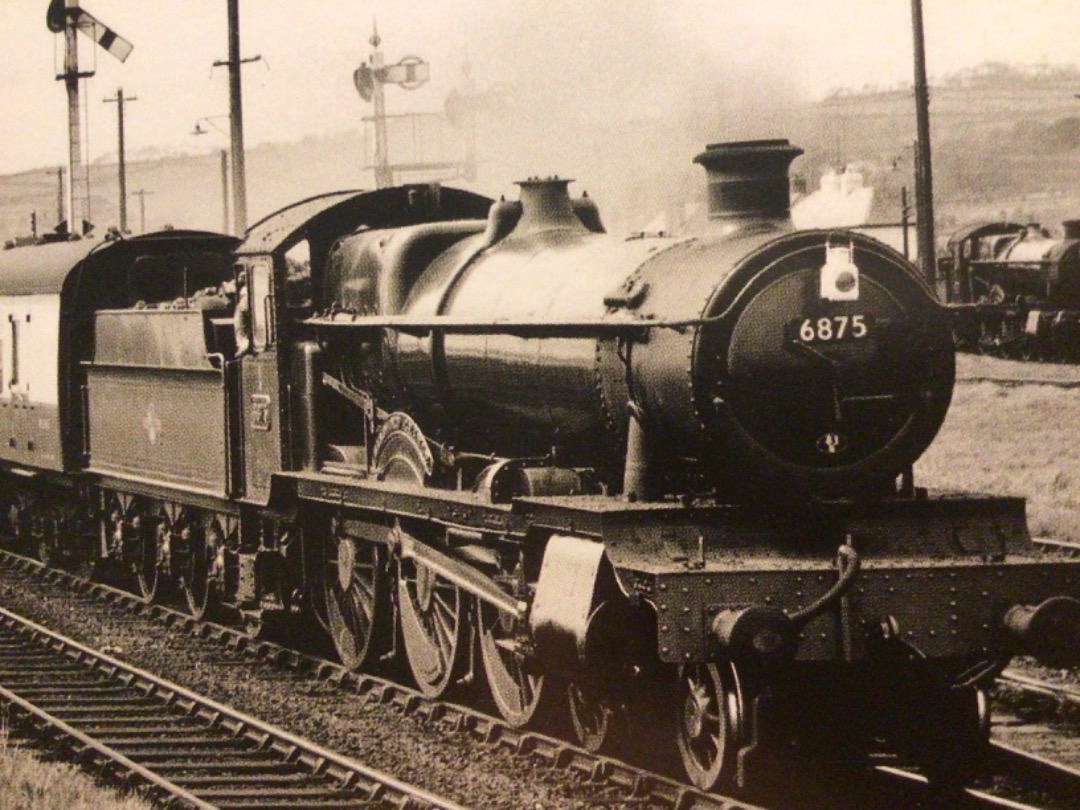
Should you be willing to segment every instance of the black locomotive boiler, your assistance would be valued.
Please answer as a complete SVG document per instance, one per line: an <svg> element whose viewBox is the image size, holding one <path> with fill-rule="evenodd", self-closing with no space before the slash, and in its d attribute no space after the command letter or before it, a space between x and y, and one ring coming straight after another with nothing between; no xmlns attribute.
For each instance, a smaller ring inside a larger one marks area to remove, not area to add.
<svg viewBox="0 0 1080 810"><path fill-rule="evenodd" d="M592 748L630 740L653 752L672 742L694 783L752 783L756 767L797 745L867 753L883 743L918 757L934 778L955 787L986 737L986 686L1013 655L1027 652L1056 667L1080 660L1080 562L1040 555L1031 547L1021 499L927 493L915 486L911 466L932 440L947 411L954 375L951 321L912 265L879 242L848 231L793 231L788 215L788 165L800 152L784 140L713 145L697 158L707 172L711 219L700 234L619 238L605 233L595 204L556 178L524 180L516 202L431 185L338 193L299 202L254 225L240 246L201 241L155 260L147 242L128 239L57 275L60 335L79 323L84 339L60 341L60 387L86 393L59 411L66 462L47 471L0 443L14 533L32 547L130 571L147 600L182 591L193 613L231 608L257 632L321 623L346 665L361 669L399 658L425 693L436 696L481 685L508 721L522 725L566 707L582 742ZM0 307L21 303L26 290L6 287L0 266ZM99 272L127 291L99 301ZM45 331L37 350L57 353L56 335ZM33 394L21 391L3 407L30 407ZM192 252L204 255L195 286Z"/></svg>
<svg viewBox="0 0 1080 810"><path fill-rule="evenodd" d="M1063 222L1063 236L1055 237L1041 225L1006 222L981 223L960 230L952 236L938 264L956 315L956 333L958 349L1017 359L1080 363L1080 219Z"/></svg>

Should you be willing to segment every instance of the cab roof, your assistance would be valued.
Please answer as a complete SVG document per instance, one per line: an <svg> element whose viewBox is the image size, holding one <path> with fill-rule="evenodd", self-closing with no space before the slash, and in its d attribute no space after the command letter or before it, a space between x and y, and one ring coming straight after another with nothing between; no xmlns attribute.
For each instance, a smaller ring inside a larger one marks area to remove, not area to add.
<svg viewBox="0 0 1080 810"><path fill-rule="evenodd" d="M37 244L0 251L0 296L47 294L59 294L67 280L77 268L91 268L99 262L132 262L141 255L178 251L205 252L229 251L240 241L234 237L205 231L181 230L167 230L130 238L110 239L85 239Z"/></svg>

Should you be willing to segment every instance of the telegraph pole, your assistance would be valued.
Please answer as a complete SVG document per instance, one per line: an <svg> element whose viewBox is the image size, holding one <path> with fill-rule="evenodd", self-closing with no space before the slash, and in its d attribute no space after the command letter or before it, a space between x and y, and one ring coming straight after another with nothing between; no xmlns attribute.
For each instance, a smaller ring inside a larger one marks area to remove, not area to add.
<svg viewBox="0 0 1080 810"><path fill-rule="evenodd" d="M926 73L922 7L921 0L912 0L912 17L914 56L914 90L916 106L917 139L916 146L916 177L917 239L919 259L925 278L933 286L936 280L932 183L929 111L929 94Z"/></svg>
<svg viewBox="0 0 1080 810"><path fill-rule="evenodd" d="M228 151L224 149L220 149L220 168L222 192L222 202L223 206L222 217L222 232L226 234L230 232L229 199L229 182L228 178L229 170Z"/></svg>
<svg viewBox="0 0 1080 810"><path fill-rule="evenodd" d="M65 176L65 172L63 167L57 167L58 192L57 201L57 226L64 222L65 216L66 187Z"/></svg>
<svg viewBox="0 0 1080 810"><path fill-rule="evenodd" d="M229 167L228 150L220 149L220 166L222 197L222 233L230 233L229 194ZM206 134L210 131L200 125L204 120L208 126L213 128L223 135L228 135L214 123L214 118L221 118L225 116L208 116L197 120L191 134L197 136Z"/></svg>
<svg viewBox="0 0 1080 810"><path fill-rule="evenodd" d="M132 193L139 197L140 205L140 233L146 233L145 205L145 195L153 195L153 192L142 189L140 189Z"/></svg>
<svg viewBox="0 0 1080 810"><path fill-rule="evenodd" d="M227 66L229 73L230 121L230 138L232 159L233 215L235 230L238 235L243 235L247 228L245 163L242 106L241 68L243 64L260 60L260 56L243 59L240 55L239 12L239 0L227 0L228 32L228 60L214 62L214 66Z"/></svg>
<svg viewBox="0 0 1080 810"><path fill-rule="evenodd" d="M115 97L102 99L104 103L116 103L118 114L118 163L120 232L128 231L127 218L126 175L125 152L124 103L136 101L137 97L125 98L122 88L118 88Z"/></svg>

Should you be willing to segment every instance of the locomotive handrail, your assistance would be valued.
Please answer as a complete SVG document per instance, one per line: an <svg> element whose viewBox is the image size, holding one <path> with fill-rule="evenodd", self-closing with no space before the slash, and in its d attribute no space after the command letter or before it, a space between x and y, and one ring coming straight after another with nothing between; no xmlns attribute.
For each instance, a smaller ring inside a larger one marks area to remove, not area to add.
<svg viewBox="0 0 1080 810"><path fill-rule="evenodd" d="M718 316L671 321L653 320L648 317L630 318L567 319L551 320L531 319L484 321L448 316L433 316L422 319L396 315L350 315L339 313L330 316L307 319L303 324L317 328L392 329L408 333L425 334L435 331L458 334L509 334L521 336L539 336L556 333L563 337L567 334L586 336L641 332L661 328L680 331L719 322L727 316L727 312Z"/></svg>

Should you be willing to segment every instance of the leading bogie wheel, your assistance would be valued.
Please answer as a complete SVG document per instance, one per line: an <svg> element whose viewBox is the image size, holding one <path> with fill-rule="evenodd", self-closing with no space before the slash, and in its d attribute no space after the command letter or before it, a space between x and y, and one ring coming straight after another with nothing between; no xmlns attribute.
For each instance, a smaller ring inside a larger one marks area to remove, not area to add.
<svg viewBox="0 0 1080 810"><path fill-rule="evenodd" d="M680 669L675 697L676 701L676 740L683 766L694 785L703 790L710 790L722 781L729 782L733 776L737 746L740 740L744 714L743 699L737 674L733 666L727 663L714 664L687 664Z"/></svg>
<svg viewBox="0 0 1080 810"><path fill-rule="evenodd" d="M322 546L322 594L327 628L342 664L353 671L368 667L389 647L390 631L393 626L389 594L390 580L387 568L387 554L384 546L347 534L336 518L331 521Z"/></svg>

